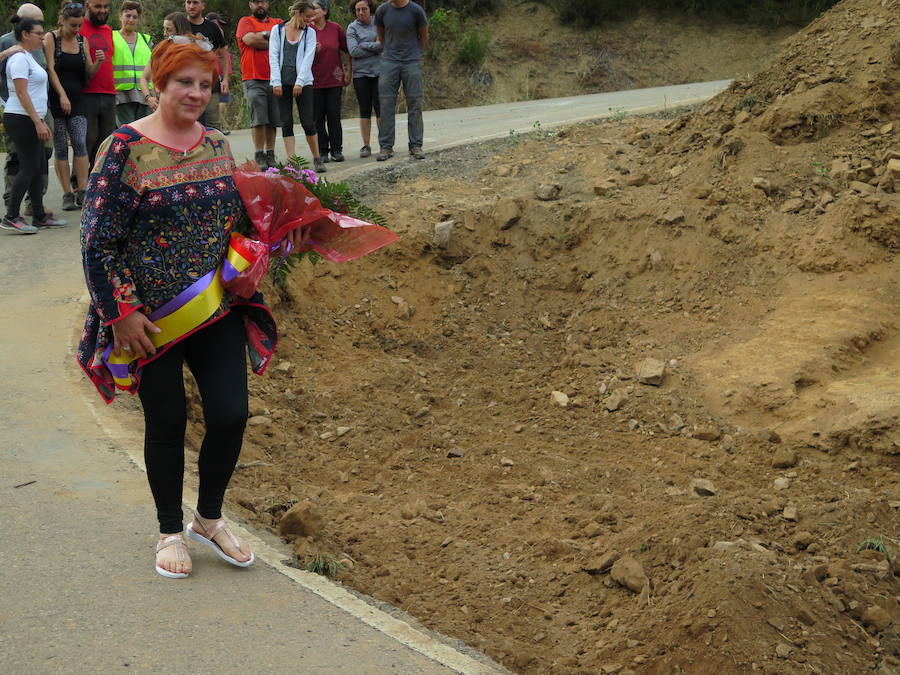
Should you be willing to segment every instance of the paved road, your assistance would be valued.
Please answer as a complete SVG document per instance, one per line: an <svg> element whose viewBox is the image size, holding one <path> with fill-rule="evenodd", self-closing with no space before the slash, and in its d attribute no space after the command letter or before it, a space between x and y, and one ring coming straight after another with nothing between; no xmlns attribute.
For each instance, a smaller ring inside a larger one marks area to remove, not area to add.
<svg viewBox="0 0 900 675"><path fill-rule="evenodd" d="M26 237L0 233L0 413L0 673L164 672L219 673L384 673L495 672L482 658L463 653L364 602L324 579L283 565L290 552L263 533L246 532L261 562L244 571L223 565L210 553L192 547L196 571L188 581L167 581L153 572L154 517L145 478L135 465L140 463L140 429L132 428L134 417L121 411L136 405L130 398L105 408L80 374L72 358L86 299L81 275L77 218L67 213L71 227ZM507 134L510 128L528 130L537 119L543 127L610 114L610 108L635 111L699 101L727 85L719 83L427 113L426 148L431 150ZM236 156L252 154L246 130L232 134ZM62 195L53 178L46 202L56 212ZM373 165L356 159L340 167L341 175ZM356 145L355 121L347 121L348 148Z"/></svg>

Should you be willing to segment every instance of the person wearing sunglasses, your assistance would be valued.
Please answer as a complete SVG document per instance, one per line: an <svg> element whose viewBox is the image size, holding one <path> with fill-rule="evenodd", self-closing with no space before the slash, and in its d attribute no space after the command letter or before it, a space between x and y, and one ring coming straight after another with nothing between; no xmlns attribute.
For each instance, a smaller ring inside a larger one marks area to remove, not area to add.
<svg viewBox="0 0 900 675"><path fill-rule="evenodd" d="M164 39L176 35L190 35L192 32L192 26L189 21L186 14L182 12L172 12L164 17L162 24L162 31ZM150 64L148 63L139 80L139 87L146 103L151 111L155 111L158 104L158 100L155 91L152 91L152 74Z"/></svg>
<svg viewBox="0 0 900 675"><path fill-rule="evenodd" d="M62 207L64 211L76 210L82 206L89 169L86 141L87 121L82 104L82 91L88 79L95 73L99 63L93 60L80 33L83 20L83 6L79 3L69 3L62 8L59 15L57 30L46 33L44 40L44 50L51 85L50 90L49 105L53 118L53 138L56 174L63 191ZM75 182L73 187L68 148L70 142L72 147Z"/></svg>
<svg viewBox="0 0 900 675"><path fill-rule="evenodd" d="M108 23L110 0L88 0L85 4L86 15L80 32L91 51L92 58L100 64L94 76L90 78L82 91L82 100L88 124L86 140L90 165L93 165L99 145L116 127L116 93L113 66L114 52L112 30Z"/></svg>
<svg viewBox="0 0 900 675"><path fill-rule="evenodd" d="M274 320L258 294L246 301L225 292L220 282L232 227L245 211L232 175L236 165L225 136L197 121L209 101L218 70L218 58L209 43L194 36L169 36L155 48L150 63L159 104L153 113L119 129L101 145L89 182L82 225L83 266L91 300L78 352L79 363L107 403L121 390L139 395L145 422L144 446L147 475L157 512L158 528L154 568L163 578L186 578L192 571L186 538L208 547L229 564L243 568L255 562L251 549L232 534L222 518L223 497L239 455L248 414L247 352L255 372L263 372L277 341ZM205 433L199 452L199 493L193 521L183 526L182 499L187 409L183 365L187 365L198 386L203 410Z"/></svg>

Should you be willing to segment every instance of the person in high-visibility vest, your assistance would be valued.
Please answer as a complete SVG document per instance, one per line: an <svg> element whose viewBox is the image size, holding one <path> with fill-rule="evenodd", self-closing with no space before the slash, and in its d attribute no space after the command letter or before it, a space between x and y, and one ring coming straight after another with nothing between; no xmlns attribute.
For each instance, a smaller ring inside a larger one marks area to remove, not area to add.
<svg viewBox="0 0 900 675"><path fill-rule="evenodd" d="M149 109L139 86L139 80L151 57L153 43L149 36L136 31L142 12L142 5L134 0L125 0L122 4L120 15L120 30L113 32L113 71L116 94L116 118L119 126L130 123L149 114Z"/></svg>

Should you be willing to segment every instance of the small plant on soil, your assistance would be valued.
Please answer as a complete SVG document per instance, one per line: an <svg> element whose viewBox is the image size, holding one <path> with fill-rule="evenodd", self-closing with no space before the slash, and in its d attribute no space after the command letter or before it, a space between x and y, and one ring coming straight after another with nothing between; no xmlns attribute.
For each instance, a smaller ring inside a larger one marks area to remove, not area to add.
<svg viewBox="0 0 900 675"><path fill-rule="evenodd" d="M333 554L316 554L306 565L307 571L331 578L335 578L344 566Z"/></svg>
<svg viewBox="0 0 900 675"><path fill-rule="evenodd" d="M751 94L747 94L739 100L736 106L736 110L745 110L749 111L759 102L757 98Z"/></svg>
<svg viewBox="0 0 900 675"><path fill-rule="evenodd" d="M866 550L873 550L884 554L888 561L893 563L894 558L894 554L891 548L887 546L884 540L884 536L881 535L877 537L866 537L859 543L856 549L856 553Z"/></svg>
<svg viewBox="0 0 900 675"><path fill-rule="evenodd" d="M608 109L610 113L609 119L615 122L621 122L625 120L629 115L629 114L624 108L618 107L615 108L611 107Z"/></svg>

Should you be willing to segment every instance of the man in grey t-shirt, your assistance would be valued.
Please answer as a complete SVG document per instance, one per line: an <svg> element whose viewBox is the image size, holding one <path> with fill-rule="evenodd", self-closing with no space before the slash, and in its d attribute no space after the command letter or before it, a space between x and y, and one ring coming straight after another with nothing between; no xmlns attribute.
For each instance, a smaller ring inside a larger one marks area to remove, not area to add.
<svg viewBox="0 0 900 675"><path fill-rule="evenodd" d="M423 88L421 57L428 40L428 19L422 7L411 0L392 0L377 7L375 15L377 38L384 46L382 54L379 82L379 95L381 111L381 123L379 131L380 150L376 160L383 161L392 157L395 138L395 118L397 97L402 83L408 114L408 138L410 155L416 159L425 159L422 149L424 129L422 116Z"/></svg>

